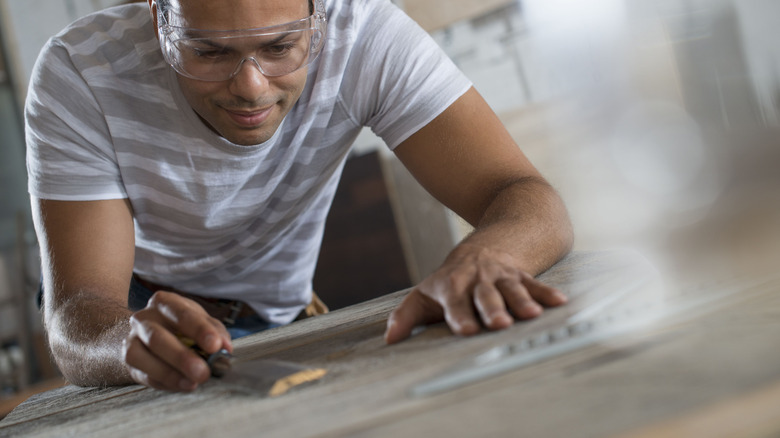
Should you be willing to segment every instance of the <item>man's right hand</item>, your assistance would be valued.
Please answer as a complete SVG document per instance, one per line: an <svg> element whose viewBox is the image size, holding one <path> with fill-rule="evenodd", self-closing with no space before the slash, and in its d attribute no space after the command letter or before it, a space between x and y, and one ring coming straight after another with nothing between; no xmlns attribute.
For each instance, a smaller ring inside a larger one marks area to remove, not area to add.
<svg viewBox="0 0 780 438"><path fill-rule="evenodd" d="M130 320L130 332L123 344L124 361L134 381L145 386L171 391L191 391L210 377L210 371L206 362L191 349L183 344L179 337L191 338L201 349L210 354L224 348L232 353L232 345L230 336L222 323L209 315L202 307L193 301L171 292L159 291L152 296L145 308L134 313Z"/></svg>

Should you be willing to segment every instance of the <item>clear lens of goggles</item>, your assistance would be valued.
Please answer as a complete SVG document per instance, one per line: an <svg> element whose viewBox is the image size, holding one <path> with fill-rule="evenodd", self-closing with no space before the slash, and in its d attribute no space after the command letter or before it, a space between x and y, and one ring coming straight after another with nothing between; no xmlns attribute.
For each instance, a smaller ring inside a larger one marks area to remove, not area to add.
<svg viewBox="0 0 780 438"><path fill-rule="evenodd" d="M252 62L265 76L282 76L293 72L307 65L315 59L321 50L325 37L325 19L324 14L317 13L309 17L294 22L262 28L232 31L206 31L172 26L160 20L160 43L165 60L181 75L202 81L223 81L231 78L239 72L245 62Z"/></svg>

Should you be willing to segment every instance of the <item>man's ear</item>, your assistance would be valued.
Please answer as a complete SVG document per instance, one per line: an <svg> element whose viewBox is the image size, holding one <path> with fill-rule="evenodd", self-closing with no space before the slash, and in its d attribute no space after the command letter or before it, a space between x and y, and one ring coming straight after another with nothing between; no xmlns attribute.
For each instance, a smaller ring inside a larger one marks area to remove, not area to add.
<svg viewBox="0 0 780 438"><path fill-rule="evenodd" d="M147 2L149 6L155 33L158 39L159 39L158 21L157 8L157 1L155 0L147 0Z"/></svg>

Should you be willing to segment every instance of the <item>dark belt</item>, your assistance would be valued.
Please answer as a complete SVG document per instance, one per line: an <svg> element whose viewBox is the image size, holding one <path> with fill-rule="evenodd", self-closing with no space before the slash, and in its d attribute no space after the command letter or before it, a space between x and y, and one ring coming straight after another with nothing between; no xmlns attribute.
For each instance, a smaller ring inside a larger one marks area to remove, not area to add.
<svg viewBox="0 0 780 438"><path fill-rule="evenodd" d="M204 297L187 293L170 287L156 284L143 279L134 274L134 279L140 284L153 292L161 290L173 292L194 301L204 308L209 315L219 320L227 326L231 326L235 324L236 319L258 315L251 306L239 300L232 300ZM296 321L323 314L328 313L330 309L319 298L316 293L312 292L312 299L309 305L304 308L295 319Z"/></svg>
<svg viewBox="0 0 780 438"><path fill-rule="evenodd" d="M175 293L196 302L211 316L219 320L224 324L229 326L235 324L236 319L257 315L253 308L242 301L204 297L188 293L166 286L153 283L134 275L135 280L140 284L153 292L161 290Z"/></svg>

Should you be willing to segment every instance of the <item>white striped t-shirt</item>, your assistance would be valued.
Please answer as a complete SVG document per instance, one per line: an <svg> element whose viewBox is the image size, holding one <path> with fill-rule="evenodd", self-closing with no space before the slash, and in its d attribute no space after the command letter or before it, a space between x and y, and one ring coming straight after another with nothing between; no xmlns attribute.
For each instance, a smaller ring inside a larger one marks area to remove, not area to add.
<svg viewBox="0 0 780 438"><path fill-rule="evenodd" d="M26 105L26 122L29 192L37 198L57 200L92 200L129 198L134 213L136 246L134 272L151 281L199 295L246 301L269 322L289 323L310 300L311 284L326 217L350 146L363 126L370 126L392 149L437 116L469 88L470 84L423 30L387 0L327 0L328 32L323 52L309 68L305 90L272 138L260 145L240 147L208 130L184 99L173 71L163 60L146 3L118 6L83 18L50 40L43 50L34 69Z"/></svg>

